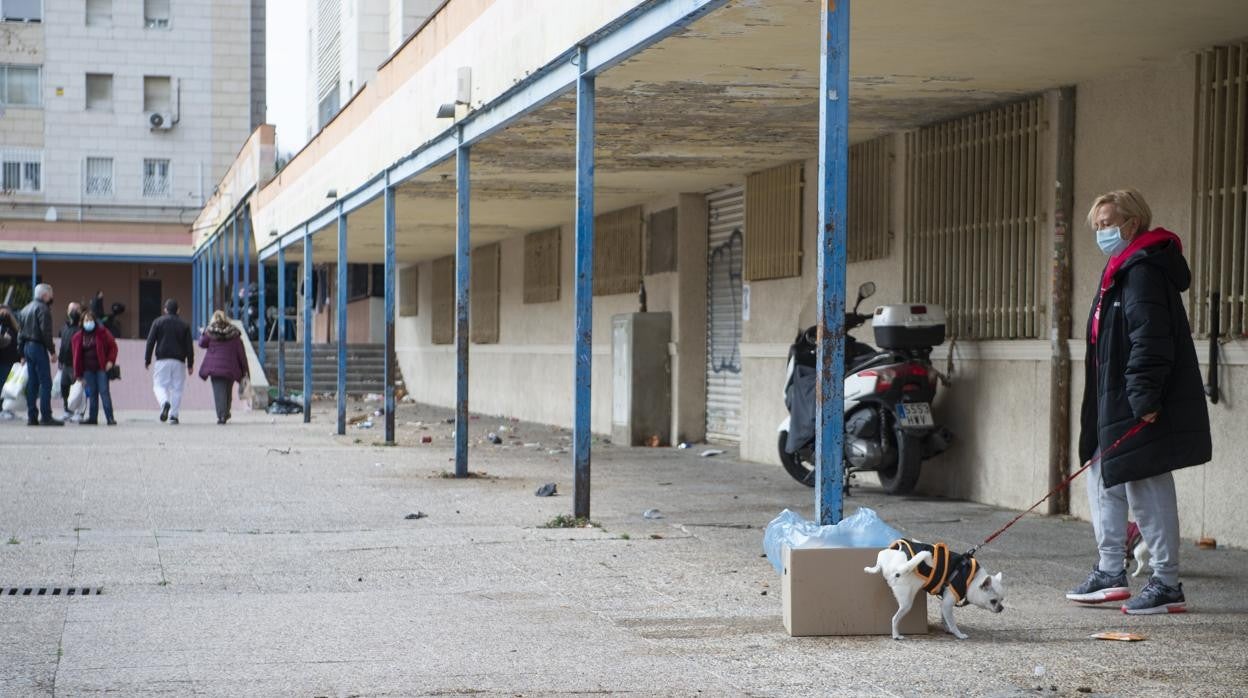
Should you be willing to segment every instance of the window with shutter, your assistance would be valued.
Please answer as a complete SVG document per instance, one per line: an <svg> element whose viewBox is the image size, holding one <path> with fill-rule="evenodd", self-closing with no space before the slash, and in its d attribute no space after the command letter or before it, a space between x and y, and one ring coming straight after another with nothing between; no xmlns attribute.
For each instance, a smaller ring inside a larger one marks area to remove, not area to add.
<svg viewBox="0 0 1248 698"><path fill-rule="evenodd" d="M561 231L559 227L526 234L524 245L525 258L524 263L524 292L523 303L530 304L551 302L559 300L560 291Z"/></svg>
<svg viewBox="0 0 1248 698"><path fill-rule="evenodd" d="M593 295L598 296L638 292L641 281L642 207L636 206L600 215L595 218L593 261Z"/></svg>
<svg viewBox="0 0 1248 698"><path fill-rule="evenodd" d="M452 255L434 261L432 265L432 344L451 344L455 337L455 261Z"/></svg>
<svg viewBox="0 0 1248 698"><path fill-rule="evenodd" d="M399 272L399 317L405 317L418 316L418 266L403 267Z"/></svg>
<svg viewBox="0 0 1248 698"><path fill-rule="evenodd" d="M801 272L802 162L794 162L747 176L746 189L744 256L744 278L750 281L799 276Z"/></svg>
<svg viewBox="0 0 1248 698"><path fill-rule="evenodd" d="M498 242L472 249L471 258L471 310L470 317L471 329L470 333L472 342L480 344L493 344L499 342L500 275L501 247Z"/></svg>

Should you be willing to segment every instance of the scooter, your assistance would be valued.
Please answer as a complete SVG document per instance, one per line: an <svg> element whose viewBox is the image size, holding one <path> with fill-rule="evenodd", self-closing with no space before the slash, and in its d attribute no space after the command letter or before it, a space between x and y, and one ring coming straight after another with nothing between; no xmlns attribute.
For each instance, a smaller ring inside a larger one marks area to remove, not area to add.
<svg viewBox="0 0 1248 698"><path fill-rule="evenodd" d="M848 492L851 475L865 471L877 471L883 489L892 495L912 492L918 481L922 462L948 449L953 434L935 422L931 408L940 375L930 361L932 348L944 342L946 316L939 305L906 304L878 306L873 315L859 314L858 307L877 290L873 281L860 286L854 308L845 314L844 453L844 486ZM796 480L812 488L815 483L815 404L817 328L813 326L798 334L790 347L784 395L789 415L779 426L778 450L782 466ZM855 339L847 332L862 325L871 319L878 350Z"/></svg>

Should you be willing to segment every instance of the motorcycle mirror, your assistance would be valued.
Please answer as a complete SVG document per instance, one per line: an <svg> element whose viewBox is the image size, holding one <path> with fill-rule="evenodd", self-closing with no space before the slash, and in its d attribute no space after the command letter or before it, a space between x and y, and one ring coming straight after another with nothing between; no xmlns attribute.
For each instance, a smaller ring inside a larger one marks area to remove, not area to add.
<svg viewBox="0 0 1248 698"><path fill-rule="evenodd" d="M874 295L876 291L876 284L872 281L867 281L860 285L858 291L858 297L860 301Z"/></svg>

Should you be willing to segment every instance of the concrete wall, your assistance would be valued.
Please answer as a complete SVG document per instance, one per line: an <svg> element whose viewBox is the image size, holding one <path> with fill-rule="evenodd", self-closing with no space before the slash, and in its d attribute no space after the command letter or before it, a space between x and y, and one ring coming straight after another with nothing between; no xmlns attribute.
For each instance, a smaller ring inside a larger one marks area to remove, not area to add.
<svg viewBox="0 0 1248 698"><path fill-rule="evenodd" d="M523 235L501 241L500 342L493 345L470 345L470 406L476 412L511 415L546 423L571 425L573 406L574 229L570 220L561 227L561 290L558 302L523 304ZM706 206L704 196L693 194L667 197L645 205L645 214L679 205L678 260L680 272L644 276L650 311L672 312L680 321L671 347L674 385L673 433L677 439L700 439L705 426L705 302ZM395 318L399 362L407 385L419 400L444 405L455 404L455 345L432 345L432 263L419 264L417 316ZM605 435L611 431L612 385L611 316L638 310L638 297L631 293L595 297L593 307L592 429Z"/></svg>

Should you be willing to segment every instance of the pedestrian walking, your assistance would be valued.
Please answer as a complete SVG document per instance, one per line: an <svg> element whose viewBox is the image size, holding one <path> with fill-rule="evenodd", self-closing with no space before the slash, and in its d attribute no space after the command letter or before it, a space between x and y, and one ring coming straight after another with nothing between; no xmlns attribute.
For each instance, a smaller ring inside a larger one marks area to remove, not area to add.
<svg viewBox="0 0 1248 698"><path fill-rule="evenodd" d="M1185 598L1179 578L1180 529L1173 470L1208 462L1211 458L1210 423L1193 338L1181 293L1189 288L1192 276L1177 235L1163 228L1151 228L1151 210L1140 193L1130 188L1098 196L1087 217L1102 250L1109 258L1092 304L1088 323L1084 394L1081 416L1080 457L1085 463L1102 451L1106 456L1089 468L1087 490L1099 559L1085 582L1067 594L1068 599L1085 603L1126 600L1121 610L1129 615L1185 612ZM1153 575L1138 595L1131 599L1124 566L1129 511L1134 512L1139 529L1152 556ZM1111 453L1104 450L1141 421L1148 425Z"/></svg>
<svg viewBox="0 0 1248 698"><path fill-rule="evenodd" d="M155 368L152 373L153 391L161 410L159 417L161 422L167 421L172 425L179 424L179 412L186 379L193 372L194 356L194 346L189 325L178 316L179 305L175 299L170 298L165 302L163 315L152 324L146 344L144 361L146 368L151 369L153 356L155 357Z"/></svg>
<svg viewBox="0 0 1248 698"><path fill-rule="evenodd" d="M34 290L34 299L19 312L19 343L22 356L27 366L28 378L27 386L28 426L63 426L64 422L53 418L51 403L52 379L50 365L56 351L53 339L51 308L54 298L53 286L46 284L37 284Z"/></svg>
<svg viewBox="0 0 1248 698"><path fill-rule="evenodd" d="M98 322L93 313L88 312L82 315L82 327L72 340L73 366L76 380L84 384L89 405L88 418L80 423L92 425L98 424L99 404L102 400L108 426L116 425L111 397L109 376L117 362L118 347L113 336L103 324Z"/></svg>
<svg viewBox="0 0 1248 698"><path fill-rule="evenodd" d="M0 305L0 384L6 380L12 367L21 361L21 354L19 350L19 340L20 326L10 307L6 305Z"/></svg>
<svg viewBox="0 0 1248 698"><path fill-rule="evenodd" d="M73 371L72 338L81 329L81 319L82 309L80 303L72 302L67 305L67 314L65 322L61 330L58 351L58 364L60 368L58 374L61 378L60 384L53 387L60 392L65 409L61 419L68 422L73 416L69 406L69 400L71 387L75 382Z"/></svg>
<svg viewBox="0 0 1248 698"><path fill-rule="evenodd" d="M240 332L227 318L223 311L218 310L213 313L211 322L204 330L199 341L199 346L206 350L199 373L202 379L211 379L218 424L224 424L231 418L232 391L234 384L250 376Z"/></svg>

